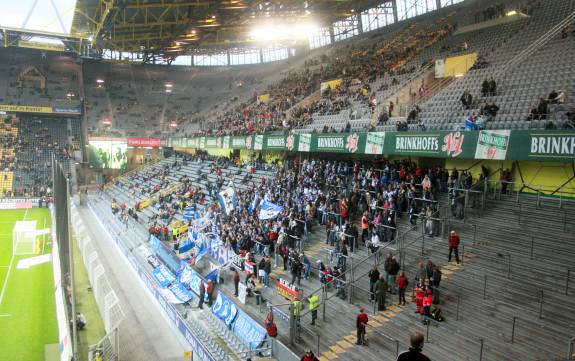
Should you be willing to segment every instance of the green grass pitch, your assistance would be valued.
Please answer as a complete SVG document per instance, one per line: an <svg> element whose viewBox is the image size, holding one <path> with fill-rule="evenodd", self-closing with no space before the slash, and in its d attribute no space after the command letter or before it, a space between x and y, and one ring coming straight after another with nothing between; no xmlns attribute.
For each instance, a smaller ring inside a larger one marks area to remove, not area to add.
<svg viewBox="0 0 575 361"><path fill-rule="evenodd" d="M49 210L45 209L11 210L0 210L0 293L0 349L0 360L21 361L44 361L44 344L58 344L58 332L55 305L54 292L53 270L51 262L33 266L27 269L16 269L19 260L29 258L37 255L21 255L12 257L12 233L15 222L21 220L37 220L36 229L48 228L51 224ZM50 236L46 235L37 237L42 241L41 253L51 253Z"/></svg>

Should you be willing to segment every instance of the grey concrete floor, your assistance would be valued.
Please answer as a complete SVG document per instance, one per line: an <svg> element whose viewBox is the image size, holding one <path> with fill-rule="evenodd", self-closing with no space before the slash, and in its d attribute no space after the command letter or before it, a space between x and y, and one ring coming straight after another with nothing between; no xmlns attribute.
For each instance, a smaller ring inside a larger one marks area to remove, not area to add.
<svg viewBox="0 0 575 361"><path fill-rule="evenodd" d="M122 255L107 232L98 221L89 208L83 206L78 208L79 213L83 220L87 231L93 240L109 280L119 299L126 317L120 327L120 360L125 361L179 361L183 359L183 352L190 348L186 345L182 345L177 336L170 326L152 297L145 288L136 274Z"/></svg>

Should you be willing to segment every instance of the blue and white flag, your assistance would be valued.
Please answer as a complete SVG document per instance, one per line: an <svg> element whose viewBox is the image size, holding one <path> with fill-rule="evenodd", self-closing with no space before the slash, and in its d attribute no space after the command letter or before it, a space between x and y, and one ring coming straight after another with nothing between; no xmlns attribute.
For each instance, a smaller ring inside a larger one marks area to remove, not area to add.
<svg viewBox="0 0 575 361"><path fill-rule="evenodd" d="M255 212L254 211L259 205L261 201L260 197L257 195L255 195L254 198L250 204L248 210L251 213Z"/></svg>
<svg viewBox="0 0 575 361"><path fill-rule="evenodd" d="M216 268L208 273L204 278L206 279L206 281L210 280L215 284L219 283L218 282L219 269Z"/></svg>
<svg viewBox="0 0 575 361"><path fill-rule="evenodd" d="M204 242L199 242L197 243L198 249L198 251L195 256L195 261L196 263L200 261L200 260L208 251L207 247L204 244Z"/></svg>
<svg viewBox="0 0 575 361"><path fill-rule="evenodd" d="M152 274L158 283L162 288L166 287L172 283L175 279L175 277L171 272L166 266L163 264L153 270Z"/></svg>
<svg viewBox="0 0 575 361"><path fill-rule="evenodd" d="M283 207L270 202L266 200L264 200L262 204L260 209L259 218L260 220L264 220L271 219L276 217L283 211Z"/></svg>
<svg viewBox="0 0 575 361"><path fill-rule="evenodd" d="M193 273L192 268L188 265L186 261L181 261L180 266L180 268L177 273L177 277L178 281L184 284L189 284L192 280Z"/></svg>
<svg viewBox="0 0 575 361"><path fill-rule="evenodd" d="M195 218L195 215L196 213L193 207L190 206L186 206L183 213L183 218L189 221L190 220Z"/></svg>
<svg viewBox="0 0 575 361"><path fill-rule="evenodd" d="M190 301L193 297L192 293L186 289L184 285L178 282L175 282L166 289L174 296L170 297L169 301L172 303L184 303Z"/></svg>
<svg viewBox="0 0 575 361"><path fill-rule="evenodd" d="M230 187L218 193L218 199L224 213L226 215L230 214L234 209L236 201L236 194L234 189Z"/></svg>

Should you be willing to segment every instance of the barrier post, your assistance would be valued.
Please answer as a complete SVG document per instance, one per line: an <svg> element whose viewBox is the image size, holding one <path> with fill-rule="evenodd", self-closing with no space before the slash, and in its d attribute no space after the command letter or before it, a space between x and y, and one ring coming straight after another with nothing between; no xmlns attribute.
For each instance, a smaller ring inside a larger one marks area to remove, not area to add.
<svg viewBox="0 0 575 361"><path fill-rule="evenodd" d="M321 334L317 333L317 354L320 355L320 335Z"/></svg>
<svg viewBox="0 0 575 361"><path fill-rule="evenodd" d="M543 290L540 290L540 294L539 311L539 319L542 319L543 304L544 292Z"/></svg>
<svg viewBox="0 0 575 361"><path fill-rule="evenodd" d="M574 354L574 349L573 345L575 341L575 336L570 339L568 347L568 354L567 359L569 360L573 360L575 355Z"/></svg>
<svg viewBox="0 0 575 361"><path fill-rule="evenodd" d="M507 278L510 278L511 270L511 255L510 253L507 255L508 259L508 267Z"/></svg>
<svg viewBox="0 0 575 361"><path fill-rule="evenodd" d="M531 239L531 244L530 255L530 259L533 260L534 246L534 236L532 236Z"/></svg>
<svg viewBox="0 0 575 361"><path fill-rule="evenodd" d="M473 225L474 227L473 243L475 246L476 242L477 230L477 226L476 224Z"/></svg>
<svg viewBox="0 0 575 361"><path fill-rule="evenodd" d="M425 221L426 220L422 219L422 224L421 222L422 228L422 246L421 255L423 256L425 253Z"/></svg>
<svg viewBox="0 0 575 361"><path fill-rule="evenodd" d="M465 223L467 219L467 211L469 196L469 190L466 190L465 193L464 207L463 212L464 210L463 216L464 214L463 222Z"/></svg>
<svg viewBox="0 0 575 361"><path fill-rule="evenodd" d="M484 340L482 339L480 339L480 350L479 361L482 361L483 352Z"/></svg>
<svg viewBox="0 0 575 361"><path fill-rule="evenodd" d="M486 298L486 291L487 279L487 275L484 275L484 282L483 297L484 301Z"/></svg>
<svg viewBox="0 0 575 361"><path fill-rule="evenodd" d="M514 342L515 328L516 322L516 318L514 315L512 325L511 341L512 345Z"/></svg>
<svg viewBox="0 0 575 361"><path fill-rule="evenodd" d="M538 187L537 192L537 207L540 207L540 187Z"/></svg>
<svg viewBox="0 0 575 361"><path fill-rule="evenodd" d="M570 276L570 269L567 269L566 283L565 288L565 295L568 295L569 288Z"/></svg>
<svg viewBox="0 0 575 361"><path fill-rule="evenodd" d="M353 262L353 258L350 257L349 259L350 265L350 271L351 277L349 295L349 302L350 304L353 303L353 290L354 284L353 286L354 280L354 273Z"/></svg>
<svg viewBox="0 0 575 361"><path fill-rule="evenodd" d="M322 305L323 303L322 312L322 320L325 321L326 319L326 308L327 304L326 300L327 296L327 289L325 285L324 284L323 290Z"/></svg>
<svg viewBox="0 0 575 361"><path fill-rule="evenodd" d="M457 298L456 315L456 321L460 320L459 319L459 315L460 303L460 295L458 295Z"/></svg>

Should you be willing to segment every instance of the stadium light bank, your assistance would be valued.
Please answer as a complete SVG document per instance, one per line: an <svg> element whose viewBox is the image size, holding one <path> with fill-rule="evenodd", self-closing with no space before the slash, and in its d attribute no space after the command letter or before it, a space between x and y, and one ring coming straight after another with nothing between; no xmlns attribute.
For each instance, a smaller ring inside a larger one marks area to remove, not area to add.
<svg viewBox="0 0 575 361"><path fill-rule="evenodd" d="M319 28L317 25L310 23L301 23L297 24L270 24L257 26L252 29L249 34L251 39L258 41L272 41L282 39L292 39L307 38L312 34L317 32Z"/></svg>

